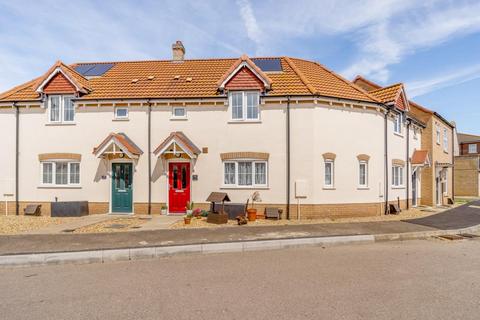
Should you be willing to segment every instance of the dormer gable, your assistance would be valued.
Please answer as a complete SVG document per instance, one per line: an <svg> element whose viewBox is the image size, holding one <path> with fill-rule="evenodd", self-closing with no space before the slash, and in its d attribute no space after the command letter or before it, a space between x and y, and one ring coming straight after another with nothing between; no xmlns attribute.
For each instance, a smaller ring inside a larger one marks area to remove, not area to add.
<svg viewBox="0 0 480 320"><path fill-rule="evenodd" d="M36 82L35 91L42 94L56 94L60 93L77 94L85 94L91 91L88 85L88 80L71 68L59 61L58 61Z"/></svg>
<svg viewBox="0 0 480 320"><path fill-rule="evenodd" d="M399 91L395 101L394 104L395 107L403 111L409 111L409 104L403 85L402 85Z"/></svg>
<svg viewBox="0 0 480 320"><path fill-rule="evenodd" d="M230 68L222 77L218 83L218 88L220 91L233 90L259 90L263 92L270 90L272 82L268 76L259 68L255 64L247 55L242 55Z"/></svg>

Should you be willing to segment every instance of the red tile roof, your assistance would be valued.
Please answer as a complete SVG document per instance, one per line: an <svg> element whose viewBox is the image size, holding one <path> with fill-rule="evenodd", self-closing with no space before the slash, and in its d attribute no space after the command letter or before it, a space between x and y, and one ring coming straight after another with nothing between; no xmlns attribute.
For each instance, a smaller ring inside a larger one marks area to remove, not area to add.
<svg viewBox="0 0 480 320"><path fill-rule="evenodd" d="M154 151L155 156L156 155L165 148L171 145L171 143L175 140L181 143L184 147L188 149L189 150L183 150L190 153L191 154L197 155L201 153L201 151L183 132L179 131L175 132L172 132Z"/></svg>
<svg viewBox="0 0 480 320"><path fill-rule="evenodd" d="M115 140L121 145L118 147L123 147L127 149L127 151L136 156L143 154L143 152L126 134L122 133L110 133L98 146L93 149L93 154L96 154L95 155L111 141Z"/></svg>
<svg viewBox="0 0 480 320"><path fill-rule="evenodd" d="M69 75L88 93L83 94L82 99L107 99L182 98L202 98L219 96L218 83L239 61L239 59L193 59L195 60L174 61L168 60L148 61L112 62L114 66L100 77L87 79L73 69L81 63L68 66L58 61L51 69L58 66ZM319 95L352 100L370 102L379 102L376 98L357 86L319 64L315 62L300 59L283 57L274 58L256 58L256 60L267 59L281 59L282 72L263 72L254 65L256 71L271 82L271 89L267 94L271 96L302 95ZM45 76L41 77L14 88L0 95L0 101L15 101L38 100L41 96L34 90L45 80ZM247 57L243 57L244 61L254 62Z"/></svg>
<svg viewBox="0 0 480 320"><path fill-rule="evenodd" d="M412 165L428 165L429 163L429 155L427 150L415 150L412 155L411 160Z"/></svg>

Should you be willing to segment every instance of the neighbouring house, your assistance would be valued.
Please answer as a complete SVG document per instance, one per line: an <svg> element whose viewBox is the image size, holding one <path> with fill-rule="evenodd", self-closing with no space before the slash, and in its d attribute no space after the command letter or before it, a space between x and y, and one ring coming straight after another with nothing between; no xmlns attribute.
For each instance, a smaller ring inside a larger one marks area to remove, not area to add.
<svg viewBox="0 0 480 320"><path fill-rule="evenodd" d="M417 154L412 156L413 174L421 176L421 190L422 195L420 204L429 206L444 205L450 203L449 199L453 199L454 182L453 178L455 126L439 114L424 107L410 100L405 103L409 106L409 111L413 117L424 123L426 127L423 129L420 147ZM353 82L371 94L389 91L397 92L399 96L404 89L402 84L397 84L386 87L382 87L358 75ZM414 163L414 160L420 159L420 153L422 156L422 163Z"/></svg>
<svg viewBox="0 0 480 320"><path fill-rule="evenodd" d="M74 63L68 65L58 61L44 74L0 95L0 128L4 155L0 161L1 194L13 194L0 203L0 209L21 213L26 204L42 204L42 214L49 214L51 203L57 201L89 201L89 213L159 213L162 206L167 205L170 213L184 213L187 201L194 201L196 207L208 209L207 196L214 191L226 191L233 203L245 203L254 191L260 191L262 202L255 205L260 211L269 206L282 208L286 218L314 218L382 215L388 211L390 203L399 203L402 208L424 200L417 168L428 166L432 160L422 146L426 124L413 115L402 85L381 89L370 93L315 62L286 57L203 59L185 59L185 48L180 41L172 46L173 60Z"/></svg>
<svg viewBox="0 0 480 320"><path fill-rule="evenodd" d="M480 136L461 133L457 133L459 155L455 157L455 196L459 196L480 197Z"/></svg>

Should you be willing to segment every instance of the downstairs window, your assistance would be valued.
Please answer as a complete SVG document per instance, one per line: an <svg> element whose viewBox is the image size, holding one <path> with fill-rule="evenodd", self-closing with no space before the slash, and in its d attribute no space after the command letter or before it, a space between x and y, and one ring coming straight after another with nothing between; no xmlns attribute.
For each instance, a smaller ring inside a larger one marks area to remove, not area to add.
<svg viewBox="0 0 480 320"><path fill-rule="evenodd" d="M47 162L41 162L41 185L62 186L76 186L80 184L80 162L56 161L51 161Z"/></svg>
<svg viewBox="0 0 480 320"><path fill-rule="evenodd" d="M230 161L223 162L224 170L224 176L223 185L227 187L267 187L267 161L238 160Z"/></svg>

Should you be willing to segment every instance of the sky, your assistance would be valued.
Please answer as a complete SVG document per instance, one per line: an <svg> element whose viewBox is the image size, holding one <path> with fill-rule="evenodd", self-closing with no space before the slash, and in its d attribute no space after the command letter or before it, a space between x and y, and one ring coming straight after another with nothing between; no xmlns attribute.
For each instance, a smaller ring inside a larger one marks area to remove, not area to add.
<svg viewBox="0 0 480 320"><path fill-rule="evenodd" d="M186 48L186 58L237 57L244 53L250 56L292 56L317 61L351 80L359 74L381 85L386 85L401 82L405 84L408 98L442 114L445 118L456 121L459 132L480 134L480 0L367 0L363 1L347 0L283 0L147 1L140 0L134 1L109 0L97 1L44 1L0 0L0 92L43 74L57 59L67 63L94 61L116 61L171 58L171 44L181 39Z"/></svg>

